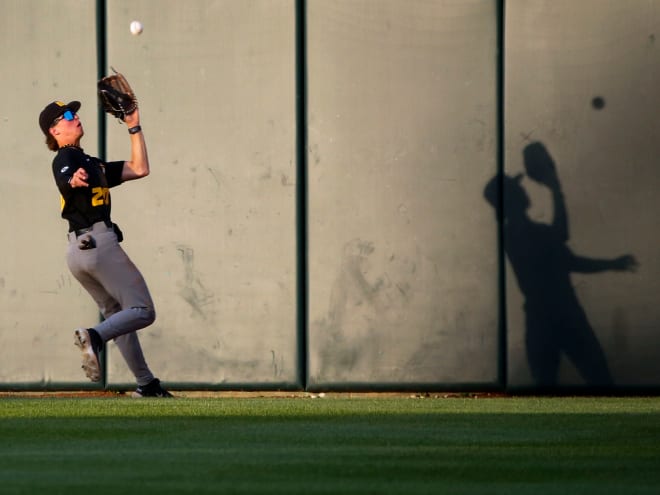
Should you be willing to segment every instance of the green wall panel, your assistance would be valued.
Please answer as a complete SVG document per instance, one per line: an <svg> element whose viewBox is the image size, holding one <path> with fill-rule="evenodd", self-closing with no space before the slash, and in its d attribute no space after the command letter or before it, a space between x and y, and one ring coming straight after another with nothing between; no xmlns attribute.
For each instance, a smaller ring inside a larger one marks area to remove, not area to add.
<svg viewBox="0 0 660 495"><path fill-rule="evenodd" d="M107 62L128 77L139 97L142 119L153 173L146 179L124 186L113 193L115 217L127 236L124 246L144 274L154 297L158 317L154 325L142 332L143 348L155 373L169 383L186 385L231 386L249 384L269 387L290 386L299 380L296 316L295 157L295 13L293 1L252 0L164 1L108 1L107 24ZM108 158L126 157L129 149L126 129L108 120ZM111 348L108 379L114 384L131 381L118 352ZM141 20L145 29L139 37L129 34L130 21Z"/></svg>
<svg viewBox="0 0 660 495"><path fill-rule="evenodd" d="M80 367L79 353L73 345L73 328L98 321L97 312L89 303L70 274L65 262L67 223L60 218L60 198L52 176L51 165L54 155L45 145L45 138L38 125L38 116L46 105L55 100L83 100L91 102L80 111L96 120L95 88L96 74L95 16L94 2L79 0L47 1L28 0L2 0L0 20L0 63L3 67L1 83L5 97L0 117L0 150L5 158L3 179L0 183L0 221L3 231L3 245L0 265L0 386L36 387L87 384ZM87 133L88 150L94 153L97 143L95 125Z"/></svg>
<svg viewBox="0 0 660 495"><path fill-rule="evenodd" d="M508 254L526 252L526 256L507 261L508 377L511 388L534 388L540 386L657 386L660 382L660 367L658 359L660 316L660 264L657 227L660 216L658 158L660 152L658 107L660 75L658 36L660 9L659 2L602 0L530 2L517 0L506 2L505 55L506 174L510 177L523 173L519 181L510 181L504 197L508 211ZM554 164L558 183L549 187L534 179L525 167ZM623 271L613 260L625 255L632 255L638 264L637 271ZM560 191L556 204L564 205L566 221L555 222L553 191ZM525 209L520 194L528 196L529 206ZM510 220L522 213L525 221Z"/></svg>
<svg viewBox="0 0 660 495"><path fill-rule="evenodd" d="M483 183L497 171L497 3L481 1L317 1L307 2L308 125L309 269L309 383L311 387L450 386L499 383L499 357L496 225L482 198Z"/></svg>

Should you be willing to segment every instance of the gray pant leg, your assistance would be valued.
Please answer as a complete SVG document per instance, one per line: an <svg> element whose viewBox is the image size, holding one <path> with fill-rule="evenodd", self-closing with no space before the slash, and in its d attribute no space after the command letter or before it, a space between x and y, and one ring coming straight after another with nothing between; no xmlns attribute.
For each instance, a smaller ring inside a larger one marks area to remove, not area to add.
<svg viewBox="0 0 660 495"><path fill-rule="evenodd" d="M147 384L153 380L154 376L148 367L146 363L138 337L137 333L133 332L115 338L114 340L127 365L135 377L138 385L142 386Z"/></svg>
<svg viewBox="0 0 660 495"><path fill-rule="evenodd" d="M103 225L92 232L96 245L94 249L80 250L75 239L70 240L67 255L67 262L73 275L95 300L105 320L94 327L104 341L115 339L121 353L129 368L134 374L139 385L144 385L153 379L153 375L146 364L138 338L134 332L153 323L155 316L152 300L145 282L137 267L131 261L118 243L114 232Z"/></svg>

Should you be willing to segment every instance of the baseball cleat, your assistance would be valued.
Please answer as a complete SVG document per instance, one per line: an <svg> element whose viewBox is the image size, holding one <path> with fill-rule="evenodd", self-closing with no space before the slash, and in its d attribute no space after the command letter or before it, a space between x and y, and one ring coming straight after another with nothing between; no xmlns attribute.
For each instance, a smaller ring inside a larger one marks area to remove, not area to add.
<svg viewBox="0 0 660 495"><path fill-rule="evenodd" d="M139 386L132 394L132 398L147 398L151 397L160 398L171 398L174 396L161 387L159 379L155 378L147 385Z"/></svg>
<svg viewBox="0 0 660 495"><path fill-rule="evenodd" d="M82 367L87 377L93 382L99 382L101 379L101 369L97 350L93 347L88 330L83 328L75 329L74 336L74 343L82 352Z"/></svg>

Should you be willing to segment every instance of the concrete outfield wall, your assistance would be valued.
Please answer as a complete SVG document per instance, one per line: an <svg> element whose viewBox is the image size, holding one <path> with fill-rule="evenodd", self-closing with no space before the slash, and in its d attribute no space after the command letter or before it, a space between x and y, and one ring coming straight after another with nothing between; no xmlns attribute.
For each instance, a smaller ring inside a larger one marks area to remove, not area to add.
<svg viewBox="0 0 660 495"><path fill-rule="evenodd" d="M497 45L496 1L343 1L313 0L307 3L309 260L309 384L313 387L396 384L495 384L498 380L497 246L495 221L482 199L482 186L496 171Z"/></svg>
<svg viewBox="0 0 660 495"><path fill-rule="evenodd" d="M519 231L508 240L508 252L528 250L528 263L538 262L541 272L521 263L517 265L523 279L536 279L522 294L512 263L508 262L507 309L509 323L508 376L511 387L533 387L555 379L561 386L599 382L627 386L657 386L660 381L660 304L660 260L657 249L660 214L658 159L660 155L659 41L660 3L637 0L623 2L608 0L533 2L513 0L506 4L506 172L510 175L526 172L523 151L531 142L541 143L531 155L530 163L544 163L542 148L548 152L554 162L566 207L569 238L565 244L548 242L535 244L533 224L552 224L552 190L525 176L520 184L530 198L529 223L519 223ZM598 273L570 273L571 290L556 280L570 275L550 257L566 248L582 259L573 267L599 269ZM636 272L615 271L616 263L596 263L592 260L610 260L631 253L640 265ZM515 214L517 185L508 188L509 214ZM563 320L547 316L539 306L547 308L557 305ZM554 347L560 350L558 371L552 363ZM555 276L541 269L554 264ZM527 342L543 352L527 352Z"/></svg>
<svg viewBox="0 0 660 495"><path fill-rule="evenodd" d="M143 272L154 297L158 318L141 336L145 353L154 372L164 380L178 384L292 386L299 381L296 310L295 143L295 12L293 1L158 1L109 1L107 19L108 64L125 73L137 91L153 174L146 178L113 191L113 214L126 235L125 248ZM108 158L126 157L129 141L126 129L108 121ZM117 350L112 347L109 362L109 379L112 384L132 381ZM144 33L136 38L129 33L129 23L136 18L144 23Z"/></svg>
<svg viewBox="0 0 660 495"><path fill-rule="evenodd" d="M4 98L0 115L0 151L4 159L3 178L0 182L0 222L3 232L3 245L0 265L0 384L12 386L75 384L85 379L80 370L79 353L73 345L73 329L81 324L98 320L98 313L81 292L77 283L70 275L64 259L67 225L60 217L60 197L53 180L51 165L54 155L44 146L45 139L38 125L38 116L45 105L55 100L81 100L93 103L82 108L81 113L96 122L96 58L94 2L79 0L47 1L35 0L2 0L0 20L0 60ZM86 140L89 152L96 152L97 140L95 124L87 129Z"/></svg>
<svg viewBox="0 0 660 495"><path fill-rule="evenodd" d="M660 260L657 254L660 75L658 36L660 2L637 0L506 0L505 5L504 167L508 177L504 198L507 226L506 294L499 293L496 215L484 197L484 187L497 174L498 2L487 0L306 0L308 257L307 356L300 356L297 286L295 0L113 0L107 2L107 63L124 73L137 91L153 175L112 190L113 216L125 232L124 247L144 274L156 303L157 322L139 335L152 370L167 383L187 387L301 387L301 357L306 358L309 388L406 386L535 388L542 384L579 385L659 386ZM0 387L88 387L72 337L73 328L99 320L94 303L71 276L64 260L66 223L59 216L60 199L51 174L52 158L37 123L40 110L52 100L81 100L85 151L98 155L96 2L85 0L0 0L0 59L6 96L0 115L0 150L7 161L0 187L0 217L5 234L0 271ZM107 119L107 158L128 159L126 127ZM106 372L110 387L134 382L112 343ZM501 348L499 298L506 298L508 348ZM146 26L142 36L130 36L129 23L137 18ZM564 222L553 222L555 205L564 206Z"/></svg>

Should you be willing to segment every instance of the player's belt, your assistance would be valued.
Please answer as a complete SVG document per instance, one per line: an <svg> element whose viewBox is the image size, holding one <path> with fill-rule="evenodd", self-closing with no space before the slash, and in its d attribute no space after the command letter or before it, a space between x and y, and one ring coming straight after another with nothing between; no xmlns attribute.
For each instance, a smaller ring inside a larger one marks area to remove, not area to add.
<svg viewBox="0 0 660 495"><path fill-rule="evenodd" d="M71 232L69 232L69 235L74 234L76 238L86 233L88 233L94 231L95 227L101 227L99 226L104 225L108 228L112 228L112 223L109 221L104 220L104 221L97 222L94 224L88 227L80 229L75 230Z"/></svg>

